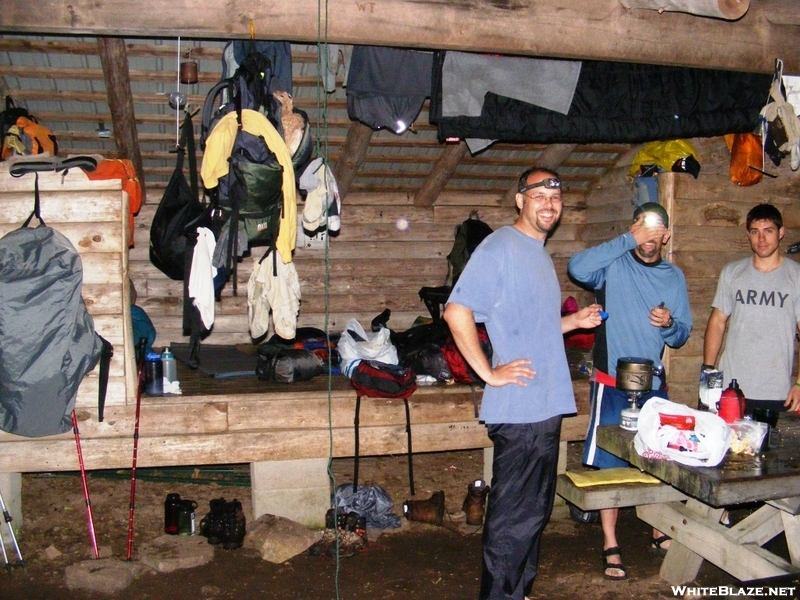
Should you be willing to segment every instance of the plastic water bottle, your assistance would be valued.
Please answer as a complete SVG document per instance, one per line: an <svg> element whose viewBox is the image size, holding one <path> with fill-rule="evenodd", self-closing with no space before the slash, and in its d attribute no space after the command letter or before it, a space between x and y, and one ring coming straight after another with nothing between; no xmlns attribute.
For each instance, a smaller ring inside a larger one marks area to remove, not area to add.
<svg viewBox="0 0 800 600"><path fill-rule="evenodd" d="M175 358L169 347L165 347L161 355L161 359L163 370L164 388L167 389L168 385L176 381L177 379L177 367Z"/></svg>
<svg viewBox="0 0 800 600"><path fill-rule="evenodd" d="M155 353L147 353L144 369L144 379L145 385L144 390L147 395L152 396L159 396L163 395L163 364L160 355Z"/></svg>

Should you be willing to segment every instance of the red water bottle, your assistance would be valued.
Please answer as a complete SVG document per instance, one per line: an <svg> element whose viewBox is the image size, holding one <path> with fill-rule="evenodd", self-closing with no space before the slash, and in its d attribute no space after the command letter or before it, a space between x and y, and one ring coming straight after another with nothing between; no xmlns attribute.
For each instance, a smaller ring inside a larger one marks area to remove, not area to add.
<svg viewBox="0 0 800 600"><path fill-rule="evenodd" d="M736 379L732 379L727 389L722 392L720 399L717 403L718 415L727 423L732 423L738 419L743 418L745 411L745 397Z"/></svg>

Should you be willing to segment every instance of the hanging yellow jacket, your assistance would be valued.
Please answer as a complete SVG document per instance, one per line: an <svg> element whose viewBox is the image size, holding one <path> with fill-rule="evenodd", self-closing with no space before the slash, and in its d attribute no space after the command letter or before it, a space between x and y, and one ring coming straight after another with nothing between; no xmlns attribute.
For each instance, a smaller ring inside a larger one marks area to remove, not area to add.
<svg viewBox="0 0 800 600"><path fill-rule="evenodd" d="M292 253L296 245L297 209L295 176L290 153L283 139L275 128L263 114L250 109L242 109L242 129L250 134L263 137L270 150L274 152L279 163L283 168L283 207L276 247L284 263L292 262ZM206 189L215 188L218 184L220 179L229 173L229 160L238 129L238 124L235 112L231 112L217 122L207 140L201 167L201 178Z"/></svg>

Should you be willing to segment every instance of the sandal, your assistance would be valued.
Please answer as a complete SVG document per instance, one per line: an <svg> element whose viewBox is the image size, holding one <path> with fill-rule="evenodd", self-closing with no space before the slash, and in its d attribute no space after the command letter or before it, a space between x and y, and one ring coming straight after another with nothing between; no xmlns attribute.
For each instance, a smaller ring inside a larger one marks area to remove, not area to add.
<svg viewBox="0 0 800 600"><path fill-rule="evenodd" d="M672 538L667 535L663 535L657 538L651 538L651 542L650 553L656 556L666 556L668 549L661 546L666 542L671 540Z"/></svg>
<svg viewBox="0 0 800 600"><path fill-rule="evenodd" d="M621 560L621 553L620 548L615 546L616 547L611 547L603 551L602 555L603 567L604 570L603 577L610 580L623 580L627 579L627 572L625 567L620 563L608 563L608 557L613 556L619 556ZM621 575L615 575L609 572L615 570L621 572Z"/></svg>

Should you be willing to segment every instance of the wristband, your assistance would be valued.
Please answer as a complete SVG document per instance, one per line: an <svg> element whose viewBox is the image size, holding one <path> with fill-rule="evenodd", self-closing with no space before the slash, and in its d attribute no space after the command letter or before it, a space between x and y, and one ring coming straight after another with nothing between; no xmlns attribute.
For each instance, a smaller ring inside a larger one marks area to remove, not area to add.
<svg viewBox="0 0 800 600"><path fill-rule="evenodd" d="M794 386L799 387L800 387L800 382L796 382L795 381Z"/></svg>
<svg viewBox="0 0 800 600"><path fill-rule="evenodd" d="M702 364L701 367L701 371L712 370L716 369L715 368L713 365L709 364ZM797 385L799 384L794 384Z"/></svg>

